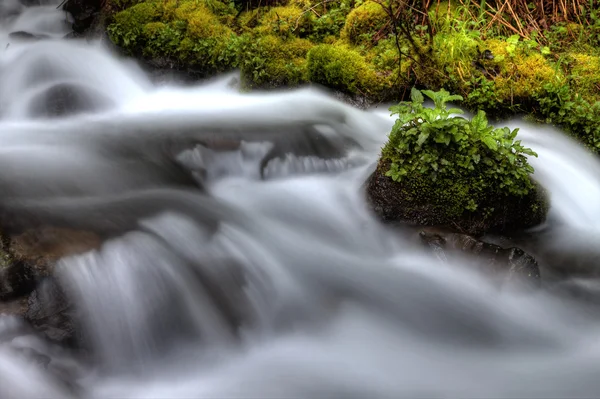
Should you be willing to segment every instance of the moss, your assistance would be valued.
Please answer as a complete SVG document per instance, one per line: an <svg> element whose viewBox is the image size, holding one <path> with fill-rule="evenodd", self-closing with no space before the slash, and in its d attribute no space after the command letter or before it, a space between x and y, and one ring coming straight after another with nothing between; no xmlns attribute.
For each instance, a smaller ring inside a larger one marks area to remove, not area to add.
<svg viewBox="0 0 600 399"><path fill-rule="evenodd" d="M228 9L226 5L216 0L192 1L167 0L141 3L116 14L113 23L108 29L112 40L131 53L138 54L150 59L156 64L179 65L186 68L193 68L200 71L200 76L229 70L237 65L237 37L230 28L221 23L221 19L210 10L214 9L225 14Z"/></svg>
<svg viewBox="0 0 600 399"><path fill-rule="evenodd" d="M503 191L489 189L483 192L476 189L483 184L479 177L467 177L460 179L441 179L434 182L417 175L410 177L401 183L395 182L384 174L389 170L390 161L382 158L376 170L367 183L368 200L375 213L385 222L400 222L417 225L432 226L445 226L457 231L480 236L485 232L507 232L536 226L544 221L549 207L547 193L539 185L528 194L520 198L506 195ZM480 204L476 211L469 211L464 208L471 200Z"/></svg>
<svg viewBox="0 0 600 399"><path fill-rule="evenodd" d="M369 182L370 201L378 215L385 221L400 221L412 224L432 226L447 226L454 230L479 236L485 232L505 232L524 229L538 225L544 221L549 207L547 193L539 186L528 194L520 198L508 195L504 192L499 190L484 191L485 195L475 189L483 183L476 177L460 179L441 179L435 182L418 176L412 177L401 183L397 183L385 175L390 166L384 161L378 168ZM478 202L479 206L475 211L466 210L464 206L472 201Z"/></svg>
<svg viewBox="0 0 600 399"><path fill-rule="evenodd" d="M193 2L185 3L175 10L175 19L187 22L187 32L192 39L202 39L215 38L224 35L228 35L232 32L231 29L222 24L217 16L212 13L207 7L201 4L198 5Z"/></svg>
<svg viewBox="0 0 600 399"><path fill-rule="evenodd" d="M346 21L341 33L341 38L348 40L351 44L367 43L371 42L374 36L378 34L382 37L387 36L387 32L383 32L387 24L389 17L381 5L372 1L368 1L358 7L353 9L347 16Z"/></svg>
<svg viewBox="0 0 600 399"><path fill-rule="evenodd" d="M108 32L112 41L128 50L133 51L140 45L140 40L142 37L144 26L149 23L154 22L159 20L162 14L161 9L155 3L145 2L136 5L118 13L114 17L114 23L108 27Z"/></svg>
<svg viewBox="0 0 600 399"><path fill-rule="evenodd" d="M569 72L569 82L571 87L581 96L587 101L593 103L600 100L600 57L587 54L577 53L571 53L567 55L567 60Z"/></svg>
<svg viewBox="0 0 600 399"><path fill-rule="evenodd" d="M308 80L306 55L313 45L310 41L298 38L284 39L274 35L258 36L248 35L243 38L243 42L240 46L239 59L243 82L250 87L267 87L296 86Z"/></svg>
<svg viewBox="0 0 600 399"><path fill-rule="evenodd" d="M523 43L512 45L506 41L497 39L489 39L482 45L493 54L494 59L481 61L483 66L486 78L493 81L493 92L495 99L508 105L516 105L521 104L530 105L533 98L545 92L545 85L565 82L564 74L536 49L532 49Z"/></svg>
<svg viewBox="0 0 600 399"><path fill-rule="evenodd" d="M306 13L300 8L293 5L286 6L274 7L260 17L257 32L264 34L273 34L285 37L295 35L301 37L310 34L310 14Z"/></svg>
<svg viewBox="0 0 600 399"><path fill-rule="evenodd" d="M344 45L328 45L324 44L312 48L308 55L308 67L309 79L313 82L353 94L357 93L378 96L385 85L385 79L381 76L377 75L373 68L365 60L358 52Z"/></svg>
<svg viewBox="0 0 600 399"><path fill-rule="evenodd" d="M450 76L450 78L462 82L467 82L474 73L474 61L478 58L479 52L480 42L467 32L461 31L462 32L439 33L434 36L433 47L434 58L440 69Z"/></svg>

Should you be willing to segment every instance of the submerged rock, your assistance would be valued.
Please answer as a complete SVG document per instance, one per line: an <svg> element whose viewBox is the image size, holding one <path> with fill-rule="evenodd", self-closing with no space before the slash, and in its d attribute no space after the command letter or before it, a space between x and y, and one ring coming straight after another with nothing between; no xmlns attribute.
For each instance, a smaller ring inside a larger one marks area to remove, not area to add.
<svg viewBox="0 0 600 399"><path fill-rule="evenodd" d="M72 28L75 33L83 33L95 25L98 21L101 10L105 0L66 0L63 4L63 10L67 12L72 16L73 20Z"/></svg>
<svg viewBox="0 0 600 399"><path fill-rule="evenodd" d="M472 260L475 267L481 272L488 276L499 277L502 282L520 283L525 282L535 287L539 287L541 282L540 269L535 258L521 249L514 247L504 248L500 246L484 242L466 234L435 232L422 230L419 234L422 243L432 250L437 257L444 262L454 258L467 259Z"/></svg>
<svg viewBox="0 0 600 399"><path fill-rule="evenodd" d="M63 291L54 278L46 278L28 298L28 308L25 314L25 318L36 330L44 335L50 340L68 346L78 346L80 340L77 335L77 331L74 322L74 308Z"/></svg>
<svg viewBox="0 0 600 399"><path fill-rule="evenodd" d="M37 331L50 340L71 347L80 346L82 340L75 326L74 309L67 296L53 276L55 262L62 257L87 251L99 247L101 243L100 238L93 233L46 227L28 231L20 235L4 238L3 246L0 250L0 314L10 314L22 317Z"/></svg>
<svg viewBox="0 0 600 399"><path fill-rule="evenodd" d="M29 32L23 31L15 31L17 32L12 32L9 34L9 38L12 39L23 40L36 41L44 39L46 39L49 37L46 35L34 34Z"/></svg>
<svg viewBox="0 0 600 399"><path fill-rule="evenodd" d="M88 112L95 112L108 109L113 105L112 101L96 90L90 87L72 83L59 83L44 91L33 100L30 106L29 112L31 117L41 117L45 118L60 117Z"/></svg>
<svg viewBox="0 0 600 399"><path fill-rule="evenodd" d="M5 301L12 300L20 296L26 295L31 292L34 288L33 274L31 269L28 264L15 258L10 252L5 238L0 237L0 301Z"/></svg>

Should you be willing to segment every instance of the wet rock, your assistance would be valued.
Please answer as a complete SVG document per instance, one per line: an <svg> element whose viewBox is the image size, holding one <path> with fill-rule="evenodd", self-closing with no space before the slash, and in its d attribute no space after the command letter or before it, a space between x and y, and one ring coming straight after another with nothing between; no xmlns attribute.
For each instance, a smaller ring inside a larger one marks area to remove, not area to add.
<svg viewBox="0 0 600 399"><path fill-rule="evenodd" d="M399 223L420 226L442 226L466 234L477 236L490 232L500 233L517 232L542 224L545 220L550 204L546 190L533 180L534 188L528 194L521 197L513 196L500 197L491 191L481 198L475 211L466 210L463 202L449 203L461 197L472 181L453 181L452 187L445 189L439 182L435 183L427 179L408 179L404 182L397 182L385 174L390 168L390 161L380 160L376 169L367 181L366 188L367 201L376 216L386 223ZM449 201L440 203L440 197Z"/></svg>
<svg viewBox="0 0 600 399"><path fill-rule="evenodd" d="M9 35L9 38L19 40L36 41L48 38L48 36L44 35L37 35L29 32L23 31L19 31L15 32L11 32Z"/></svg>
<svg viewBox="0 0 600 399"><path fill-rule="evenodd" d="M36 97L32 102L30 106L29 113L31 117L53 118L89 112L95 112L110 109L113 105L112 101L96 90L92 88L72 83L60 83L51 87Z"/></svg>
<svg viewBox="0 0 600 399"><path fill-rule="evenodd" d="M0 291L13 282L10 286L19 287L20 291L12 289L9 296L0 299L0 314L8 314L22 317L37 331L50 340L67 346L78 347L82 341L74 325L74 308L53 276L54 266L57 260L65 256L81 253L97 248L101 245L101 239L94 233L49 227L45 227L7 238L3 240L5 250L1 253L2 257L0 263L6 265L5 269L21 271L9 280L0 280ZM23 269L27 271L25 285L23 283ZM16 263L13 259L20 259Z"/></svg>
<svg viewBox="0 0 600 399"><path fill-rule="evenodd" d="M521 249L514 247L504 248L494 244L487 243L465 234L437 232L432 232L423 230L419 234L422 243L432 250L436 257L445 263L451 259L469 259L478 270L484 274L495 277L499 277L502 282L518 283L525 282L532 286L539 287L541 282L539 266L535 258Z"/></svg>
<svg viewBox="0 0 600 399"><path fill-rule="evenodd" d="M9 251L7 247L7 239L0 237L0 269L0 301L6 301L14 299L20 296L26 295L32 291L34 287L34 280L32 270L26 263L15 258Z"/></svg>
<svg viewBox="0 0 600 399"><path fill-rule="evenodd" d="M26 295L32 291L35 285L33 274L29 266L23 262L19 261L14 261L10 265L0 269L0 301L4 301L16 298L20 296Z"/></svg>
<svg viewBox="0 0 600 399"><path fill-rule="evenodd" d="M25 315L25 319L38 331L51 341L72 347L78 346L81 341L77 334L74 322L74 308L63 291L54 278L46 278L28 298L28 309Z"/></svg>
<svg viewBox="0 0 600 399"><path fill-rule="evenodd" d="M82 34L84 33L98 23L103 4L106 0L66 0L63 6L63 10L67 12L72 16L73 20L72 28L74 32Z"/></svg>

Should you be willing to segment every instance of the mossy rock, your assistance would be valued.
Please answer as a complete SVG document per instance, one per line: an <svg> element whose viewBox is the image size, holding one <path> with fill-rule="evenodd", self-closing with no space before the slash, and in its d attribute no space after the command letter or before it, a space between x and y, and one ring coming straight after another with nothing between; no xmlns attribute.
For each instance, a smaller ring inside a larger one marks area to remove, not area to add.
<svg viewBox="0 0 600 399"><path fill-rule="evenodd" d="M479 207L474 211L468 211L465 207L470 198L470 187L478 183L474 179L458 181L428 181L419 177L407 179L402 182L396 182L385 174L390 168L390 161L382 160L367 182L367 194L368 202L377 216L384 222L406 223L410 225L437 226L446 227L459 232L477 236L487 232L505 233L531 228L544 222L549 206L549 201L545 190L538 184L534 184L534 189L524 196L520 197L508 195L504 192L489 190L486 195L478 197Z"/></svg>
<svg viewBox="0 0 600 399"><path fill-rule="evenodd" d="M298 38L283 39L278 36L273 35L257 36L248 35L242 37L238 55L243 84L247 87L275 88L283 86L293 87L308 82L307 54L313 45L310 41Z"/></svg>
<svg viewBox="0 0 600 399"><path fill-rule="evenodd" d="M308 53L308 74L310 81L351 94L355 94L368 95L374 97L380 96L388 81L389 75L377 74L374 69L359 52L343 45L332 45L324 44L312 48Z"/></svg>
<svg viewBox="0 0 600 399"><path fill-rule="evenodd" d="M368 43L378 34L381 38L386 37L391 26L389 23L389 17L381 4L372 1L368 1L363 4L353 9L348 15L344 26L340 35L342 39L348 40L351 44Z"/></svg>

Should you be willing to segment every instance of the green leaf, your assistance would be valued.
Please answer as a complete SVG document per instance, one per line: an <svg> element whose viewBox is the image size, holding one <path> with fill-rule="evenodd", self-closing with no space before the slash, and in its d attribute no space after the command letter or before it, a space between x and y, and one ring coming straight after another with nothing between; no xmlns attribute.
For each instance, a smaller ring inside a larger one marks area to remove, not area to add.
<svg viewBox="0 0 600 399"><path fill-rule="evenodd" d="M493 137L489 136L485 136L481 138L481 141L491 150L496 151L498 148L496 140Z"/></svg>
<svg viewBox="0 0 600 399"><path fill-rule="evenodd" d="M464 114L464 111L460 109L456 108L452 108L447 110L447 112L450 114ZM462 101L462 98L461 99Z"/></svg>
<svg viewBox="0 0 600 399"><path fill-rule="evenodd" d="M424 98L420 91L413 87L411 90L411 100L416 103L421 104L424 102Z"/></svg>
<svg viewBox="0 0 600 399"><path fill-rule="evenodd" d="M515 35L510 36L506 41L510 44L514 44L513 45L518 43L520 39L520 35L515 34Z"/></svg>
<svg viewBox="0 0 600 399"><path fill-rule="evenodd" d="M429 135L430 134L426 132L422 132L419 136L417 141L417 145L420 146L428 139Z"/></svg>

